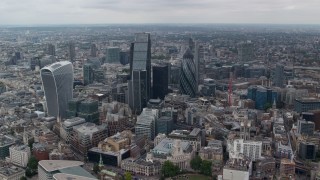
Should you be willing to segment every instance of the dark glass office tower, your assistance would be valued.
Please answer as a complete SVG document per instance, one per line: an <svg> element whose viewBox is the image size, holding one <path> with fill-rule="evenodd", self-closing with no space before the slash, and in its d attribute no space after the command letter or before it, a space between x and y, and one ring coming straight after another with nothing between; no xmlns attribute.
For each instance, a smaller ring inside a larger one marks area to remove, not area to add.
<svg viewBox="0 0 320 180"><path fill-rule="evenodd" d="M94 80L94 73L93 64L89 63L87 63L83 65L83 81L84 85L92 84Z"/></svg>
<svg viewBox="0 0 320 180"><path fill-rule="evenodd" d="M276 64L276 67L275 68L273 82L274 80L274 86L283 88L285 84L285 80L284 67L282 64Z"/></svg>
<svg viewBox="0 0 320 180"><path fill-rule="evenodd" d="M158 66L153 66L153 98L157 99L158 98L162 99L163 100L165 96L168 92L168 65L156 65Z"/></svg>
<svg viewBox="0 0 320 180"><path fill-rule="evenodd" d="M75 46L76 45L72 42L70 42L68 46L69 50L69 57L71 62L74 62L76 57Z"/></svg>
<svg viewBox="0 0 320 180"><path fill-rule="evenodd" d="M140 113L144 107L146 107L147 103L150 98L151 90L151 42L149 33L137 33L135 37L135 42L131 44L130 53L130 80L128 85L129 91L129 105L132 110L136 113Z"/></svg>
<svg viewBox="0 0 320 180"><path fill-rule="evenodd" d="M196 71L196 67L194 63L194 57L190 49L187 49L187 50L183 56L183 60L181 64L180 83L180 90L182 94L185 94L190 96L191 97L195 97L196 95L197 90Z"/></svg>

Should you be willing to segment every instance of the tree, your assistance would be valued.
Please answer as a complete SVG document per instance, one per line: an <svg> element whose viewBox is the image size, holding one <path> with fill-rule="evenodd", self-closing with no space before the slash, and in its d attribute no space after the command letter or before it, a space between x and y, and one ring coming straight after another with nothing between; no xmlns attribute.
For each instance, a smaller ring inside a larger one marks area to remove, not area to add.
<svg viewBox="0 0 320 180"><path fill-rule="evenodd" d="M28 177L32 177L34 174L30 168L26 168L25 176L26 175Z"/></svg>
<svg viewBox="0 0 320 180"><path fill-rule="evenodd" d="M268 103L267 102L264 106L265 111L266 111L272 107L272 104Z"/></svg>
<svg viewBox="0 0 320 180"><path fill-rule="evenodd" d="M211 161L203 160L201 164L200 170L201 174L203 174L207 176L211 176L212 174L212 170L211 166L212 168L212 163Z"/></svg>
<svg viewBox="0 0 320 180"><path fill-rule="evenodd" d="M99 173L100 169L98 164L94 164L93 167L93 173L94 171L97 175Z"/></svg>
<svg viewBox="0 0 320 180"><path fill-rule="evenodd" d="M21 180L26 180L28 179L24 176L19 179Z"/></svg>
<svg viewBox="0 0 320 180"><path fill-rule="evenodd" d="M38 160L33 156L32 155L29 159L27 166L29 168L32 170L37 170L38 166Z"/></svg>
<svg viewBox="0 0 320 180"><path fill-rule="evenodd" d="M123 179L128 180L132 180L132 176L130 172L125 172L124 176L125 178Z"/></svg>
<svg viewBox="0 0 320 180"><path fill-rule="evenodd" d="M201 164L202 164L202 160L200 156L195 156L190 162L191 168L195 170L200 170Z"/></svg>
<svg viewBox="0 0 320 180"><path fill-rule="evenodd" d="M179 167L174 165L171 161L165 161L162 167L161 172L162 176L167 177L171 177L176 176L179 172L180 171Z"/></svg>

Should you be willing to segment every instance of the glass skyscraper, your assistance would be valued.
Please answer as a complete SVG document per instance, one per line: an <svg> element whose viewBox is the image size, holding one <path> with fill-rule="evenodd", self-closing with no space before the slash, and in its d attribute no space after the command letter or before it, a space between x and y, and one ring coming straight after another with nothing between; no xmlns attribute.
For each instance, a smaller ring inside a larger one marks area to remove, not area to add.
<svg viewBox="0 0 320 180"><path fill-rule="evenodd" d="M60 61L62 62L57 62L43 68L42 68L40 73L46 100L47 108L47 112L49 116L59 117L66 118L66 112L68 104L68 101L72 99L73 95L73 67L71 63L67 61Z"/></svg>
<svg viewBox="0 0 320 180"><path fill-rule="evenodd" d="M128 94L129 100L129 104L134 113L140 113L144 107L146 107L148 101L150 97L151 91L151 42L149 33L137 33L135 37L135 42L131 44L130 53L130 79L128 82L129 96Z"/></svg>
<svg viewBox="0 0 320 180"><path fill-rule="evenodd" d="M182 94L185 94L190 96L191 97L195 97L196 95L197 90L196 71L196 67L194 63L194 57L190 49L187 49L187 50L183 56L183 60L181 64L180 83L180 90Z"/></svg>

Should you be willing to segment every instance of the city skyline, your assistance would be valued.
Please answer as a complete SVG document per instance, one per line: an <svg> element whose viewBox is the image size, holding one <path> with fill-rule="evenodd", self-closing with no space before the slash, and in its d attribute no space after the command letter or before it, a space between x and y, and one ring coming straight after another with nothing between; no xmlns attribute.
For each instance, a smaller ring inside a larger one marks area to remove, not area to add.
<svg viewBox="0 0 320 180"><path fill-rule="evenodd" d="M281 0L277 1L273 0L266 1L254 0L245 0L240 3L235 0L203 0L199 1L183 0L170 1L166 0L161 1L149 0L134 0L130 1L122 0L95 0L91 1L77 0L58 1L50 0L42 0L41 2L36 0L25 1L19 0L4 0L0 2L0 25L31 25L74 24L127 24L162 23L222 23L277 24L319 24L318 17L320 13L316 8L320 6L320 1L312 0L306 2L295 0Z"/></svg>

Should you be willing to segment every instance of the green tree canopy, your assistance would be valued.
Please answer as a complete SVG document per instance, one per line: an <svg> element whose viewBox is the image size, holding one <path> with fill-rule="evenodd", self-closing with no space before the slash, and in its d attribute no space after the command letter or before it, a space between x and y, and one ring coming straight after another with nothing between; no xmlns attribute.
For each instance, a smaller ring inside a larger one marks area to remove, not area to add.
<svg viewBox="0 0 320 180"><path fill-rule="evenodd" d="M132 180L132 176L130 172L125 172L124 176L125 180Z"/></svg>
<svg viewBox="0 0 320 180"><path fill-rule="evenodd" d="M203 174L207 176L211 176L212 174L212 163L211 161L203 160L201 164L200 170L201 174Z"/></svg>
<svg viewBox="0 0 320 180"><path fill-rule="evenodd" d="M32 170L36 170L38 167L38 160L33 156L32 155L29 159L27 166L29 168Z"/></svg>
<svg viewBox="0 0 320 180"><path fill-rule="evenodd" d="M195 156L190 162L191 168L195 170L200 170L201 164L202 164L202 160L200 156Z"/></svg>
<svg viewBox="0 0 320 180"><path fill-rule="evenodd" d="M94 171L97 175L99 173L100 169L98 164L94 164L93 167L93 173Z"/></svg>
<svg viewBox="0 0 320 180"><path fill-rule="evenodd" d="M24 176L19 179L21 180L26 180L28 179Z"/></svg>
<svg viewBox="0 0 320 180"><path fill-rule="evenodd" d="M167 177L171 177L176 176L179 172L180 171L179 167L174 165L171 161L165 161L162 167L161 172L162 176Z"/></svg>

